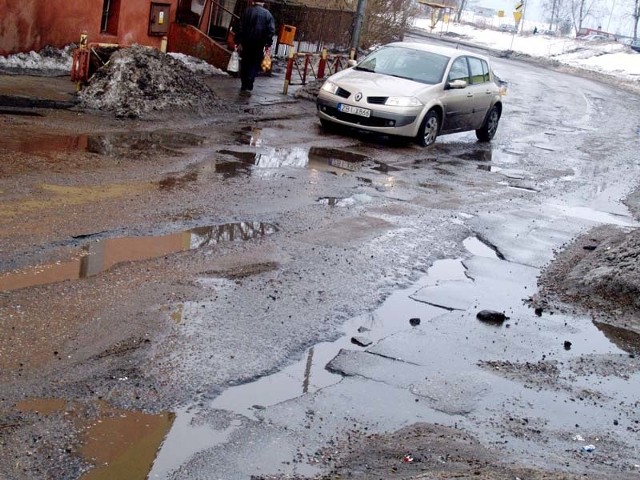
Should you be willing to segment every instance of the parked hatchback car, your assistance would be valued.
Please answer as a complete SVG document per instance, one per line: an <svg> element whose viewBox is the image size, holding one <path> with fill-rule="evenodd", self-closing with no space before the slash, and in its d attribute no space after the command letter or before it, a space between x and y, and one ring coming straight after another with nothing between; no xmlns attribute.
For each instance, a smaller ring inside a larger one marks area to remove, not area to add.
<svg viewBox="0 0 640 480"><path fill-rule="evenodd" d="M415 138L420 145L428 146L434 143L438 135L474 130L479 141L490 141L496 133L502 112L502 98L503 88L496 82L489 60L484 56L461 50L418 43L397 42L383 46L370 54L354 67L338 72L327 79L321 88L317 100L317 109L321 124L326 128L341 125L387 134Z"/></svg>

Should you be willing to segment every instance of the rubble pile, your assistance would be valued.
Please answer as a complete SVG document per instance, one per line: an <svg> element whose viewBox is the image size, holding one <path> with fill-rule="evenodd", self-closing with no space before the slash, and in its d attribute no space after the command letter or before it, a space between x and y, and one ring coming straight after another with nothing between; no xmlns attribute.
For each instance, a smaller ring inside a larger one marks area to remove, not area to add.
<svg viewBox="0 0 640 480"><path fill-rule="evenodd" d="M540 290L532 299L532 307L548 308L556 299L567 304L583 307L588 310L608 312L606 322L611 325L640 332L640 323L638 315L640 308L640 228L625 229L606 225L593 229L577 239L556 257L553 263L544 270L538 282Z"/></svg>
<svg viewBox="0 0 640 480"><path fill-rule="evenodd" d="M629 232L614 232L609 236L604 238L600 243L589 248L592 253L583 257L570 271L566 278L565 285L570 292L580 292L589 296L594 296L601 300L614 303L620 307L629 307L640 311L640 229L635 229Z"/></svg>
<svg viewBox="0 0 640 480"><path fill-rule="evenodd" d="M94 109L114 113L116 117L137 118L151 118L157 113L169 110L176 110L202 113L225 110L224 105L201 79L196 75L182 62L157 50L140 46L135 46L114 52L110 60L93 75L88 86L79 93L81 104L84 108Z"/></svg>

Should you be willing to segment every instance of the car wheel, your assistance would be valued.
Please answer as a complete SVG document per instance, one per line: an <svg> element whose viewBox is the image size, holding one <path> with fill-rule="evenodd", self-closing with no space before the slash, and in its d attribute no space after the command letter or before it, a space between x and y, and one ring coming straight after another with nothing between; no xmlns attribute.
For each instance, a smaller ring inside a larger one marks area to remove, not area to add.
<svg viewBox="0 0 640 480"><path fill-rule="evenodd" d="M434 143L439 132L440 124L440 119L438 113L434 110L430 110L425 117L421 125L417 138L418 144L424 147L428 147Z"/></svg>
<svg viewBox="0 0 640 480"><path fill-rule="evenodd" d="M499 109L494 105L489 112L485 121L481 128L476 130L476 135L478 140L486 142L492 140L496 133L498 127L500 116Z"/></svg>

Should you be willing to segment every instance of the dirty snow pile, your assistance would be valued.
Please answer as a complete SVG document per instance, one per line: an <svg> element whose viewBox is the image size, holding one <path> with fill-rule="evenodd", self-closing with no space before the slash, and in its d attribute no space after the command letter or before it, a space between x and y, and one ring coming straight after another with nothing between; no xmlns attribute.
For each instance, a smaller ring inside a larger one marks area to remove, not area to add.
<svg viewBox="0 0 640 480"><path fill-rule="evenodd" d="M182 62L189 70L195 73L213 76L217 75L224 76L228 76L228 73L212 65L201 59L180 53L172 53L167 54L171 57Z"/></svg>
<svg viewBox="0 0 640 480"><path fill-rule="evenodd" d="M42 75L68 75L71 70L73 58L73 52L76 46L72 44L60 49L47 46L38 52L32 51L28 53L20 53L4 57L0 55L0 69L7 71L14 71L18 73L25 73L36 72Z"/></svg>
<svg viewBox="0 0 640 480"><path fill-rule="evenodd" d="M313 101L315 101L319 93L324 80L316 80L310 82L296 90L293 96L298 99L303 99Z"/></svg>
<svg viewBox="0 0 640 480"><path fill-rule="evenodd" d="M86 108L95 109L114 113L117 117L138 118L154 117L154 113L170 110L193 111L201 113L224 109L223 104L202 80L180 61L155 49L139 46L133 46L114 53L106 64L93 75L88 86L81 91L79 95L82 106Z"/></svg>

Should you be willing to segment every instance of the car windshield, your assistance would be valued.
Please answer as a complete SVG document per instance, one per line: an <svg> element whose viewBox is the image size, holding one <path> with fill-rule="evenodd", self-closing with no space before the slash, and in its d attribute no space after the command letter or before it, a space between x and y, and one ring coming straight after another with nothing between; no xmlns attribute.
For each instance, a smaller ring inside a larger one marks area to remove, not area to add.
<svg viewBox="0 0 640 480"><path fill-rule="evenodd" d="M373 72L407 79L428 84L436 84L442 81L446 67L449 61L449 57L442 55L416 49L392 46L387 46L374 51L355 67L356 70Z"/></svg>

